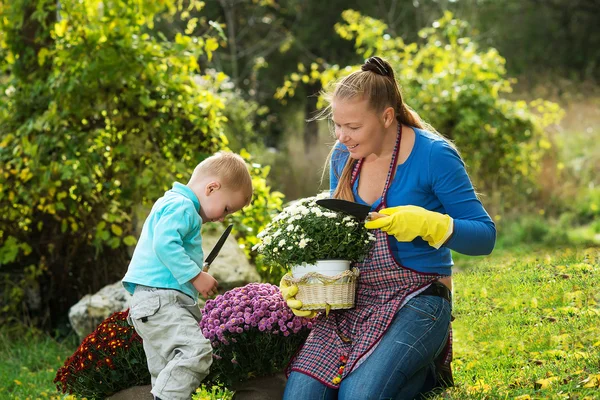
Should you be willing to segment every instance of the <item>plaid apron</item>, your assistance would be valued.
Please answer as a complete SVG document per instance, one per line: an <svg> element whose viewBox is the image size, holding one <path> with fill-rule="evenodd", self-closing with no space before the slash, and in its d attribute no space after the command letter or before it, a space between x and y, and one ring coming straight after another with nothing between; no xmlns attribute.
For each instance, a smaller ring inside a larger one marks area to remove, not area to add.
<svg viewBox="0 0 600 400"><path fill-rule="evenodd" d="M441 275L420 273L404 267L397 262L391 251L391 241L396 239L380 230L374 230L377 239L369 256L362 262L352 264L360 270L354 309L331 311L328 317L323 312L318 316L305 343L288 366L287 373L294 371L301 372L318 380L330 388L339 388L339 377L342 380L362 363L374 349L386 331L397 312L407 301L429 286L434 281ZM437 371L447 384L451 384L451 375L450 364L452 356L451 331L445 347L436 360ZM386 207L386 196L396 167L401 136L400 126L380 205L377 209ZM352 177L352 186L356 180L362 164L361 159L355 166Z"/></svg>

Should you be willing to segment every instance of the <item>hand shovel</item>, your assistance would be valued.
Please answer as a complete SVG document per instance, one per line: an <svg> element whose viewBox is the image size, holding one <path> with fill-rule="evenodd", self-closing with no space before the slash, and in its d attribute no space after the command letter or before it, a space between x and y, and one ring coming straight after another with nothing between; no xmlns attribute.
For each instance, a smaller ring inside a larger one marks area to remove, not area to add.
<svg viewBox="0 0 600 400"><path fill-rule="evenodd" d="M203 264L203 272L207 272L210 266L218 254L225 242L229 234L232 229L233 225L229 225L223 233L209 254L206 258Z"/></svg>
<svg viewBox="0 0 600 400"><path fill-rule="evenodd" d="M379 217L379 214L375 212L371 212L371 208L370 206L357 203L345 200L339 199L320 199L315 202L319 205L323 207L333 211L340 212L350 215L364 222Z"/></svg>

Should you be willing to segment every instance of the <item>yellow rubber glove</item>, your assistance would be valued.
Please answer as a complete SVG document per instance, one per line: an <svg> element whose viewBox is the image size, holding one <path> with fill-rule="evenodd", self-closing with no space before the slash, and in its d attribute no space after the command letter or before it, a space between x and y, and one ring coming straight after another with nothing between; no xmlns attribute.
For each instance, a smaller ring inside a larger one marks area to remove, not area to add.
<svg viewBox="0 0 600 400"><path fill-rule="evenodd" d="M431 246L438 249L447 241L453 232L453 219L448 215L430 211L418 206L399 206L379 210L378 213L386 215L386 216L369 221L364 224L367 229L379 229L393 236L400 242L411 242L418 236L422 237Z"/></svg>
<svg viewBox="0 0 600 400"><path fill-rule="evenodd" d="M295 315L300 317L313 318L317 315L317 312L313 310L301 310L302 306L302 302L294 297L298 291L298 285L291 285L284 279L290 276L289 272L281 279L279 287L283 298L294 314Z"/></svg>

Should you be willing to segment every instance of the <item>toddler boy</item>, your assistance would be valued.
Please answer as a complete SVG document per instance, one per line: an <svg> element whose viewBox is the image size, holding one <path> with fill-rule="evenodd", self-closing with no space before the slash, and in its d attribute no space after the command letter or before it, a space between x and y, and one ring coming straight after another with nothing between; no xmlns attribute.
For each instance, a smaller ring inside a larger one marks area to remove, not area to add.
<svg viewBox="0 0 600 400"><path fill-rule="evenodd" d="M217 281L209 274L202 271L204 257L201 245L201 223L208 221L221 221L228 215L241 209L250 203L252 195L252 180L244 160L237 154L220 152L202 161L195 169L187 185L175 182L172 188L157 200L145 222L126 275L123 279L123 285L133 296L130 303L129 322L142 338L152 382L152 393L156 399L169 400L189 400L208 372L213 359L210 341L204 338L198 325L201 315L197 300L199 292L205 299L217 292Z"/></svg>

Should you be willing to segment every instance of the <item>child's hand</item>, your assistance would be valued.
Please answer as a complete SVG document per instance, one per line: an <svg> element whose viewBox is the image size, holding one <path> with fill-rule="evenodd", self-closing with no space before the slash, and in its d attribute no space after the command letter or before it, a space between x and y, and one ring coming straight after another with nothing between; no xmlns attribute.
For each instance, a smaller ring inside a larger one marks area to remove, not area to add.
<svg viewBox="0 0 600 400"><path fill-rule="evenodd" d="M217 283L216 279L209 274L205 272L201 272L201 273L191 280L192 283L196 290L206 299L213 295L217 293L218 281Z"/></svg>

